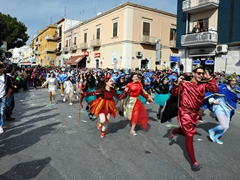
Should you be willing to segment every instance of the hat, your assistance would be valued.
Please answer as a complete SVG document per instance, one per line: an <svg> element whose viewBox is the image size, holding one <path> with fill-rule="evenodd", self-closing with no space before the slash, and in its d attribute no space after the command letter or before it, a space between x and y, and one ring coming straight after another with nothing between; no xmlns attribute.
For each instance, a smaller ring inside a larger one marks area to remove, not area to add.
<svg viewBox="0 0 240 180"><path fill-rule="evenodd" d="M198 64L195 66L194 65L192 71L194 71L200 68L200 69L204 69L202 65Z"/></svg>
<svg viewBox="0 0 240 180"><path fill-rule="evenodd" d="M237 75L234 71L234 73L226 77L226 80L231 81L232 79L237 77Z"/></svg>

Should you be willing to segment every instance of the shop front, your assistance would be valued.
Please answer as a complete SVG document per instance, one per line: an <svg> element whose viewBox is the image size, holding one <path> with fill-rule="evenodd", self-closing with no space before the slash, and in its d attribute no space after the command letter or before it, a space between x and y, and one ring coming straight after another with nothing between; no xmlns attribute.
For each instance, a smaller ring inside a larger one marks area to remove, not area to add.
<svg viewBox="0 0 240 180"><path fill-rule="evenodd" d="M205 70L206 69L208 70L212 73L214 72L215 58L214 56L210 56L208 57L193 57L192 60L192 67L193 67L199 64L203 66Z"/></svg>

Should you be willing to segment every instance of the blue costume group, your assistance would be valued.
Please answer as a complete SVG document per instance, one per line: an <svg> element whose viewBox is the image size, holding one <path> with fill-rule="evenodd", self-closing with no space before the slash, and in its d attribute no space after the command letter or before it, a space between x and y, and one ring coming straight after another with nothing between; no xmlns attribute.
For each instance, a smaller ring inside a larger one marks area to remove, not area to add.
<svg viewBox="0 0 240 180"><path fill-rule="evenodd" d="M218 86L219 90L218 93L213 94L209 92L208 91L205 95L205 99L203 109L209 108L208 109L213 112L220 124L215 127L211 129L209 129L209 136L213 142L215 142L219 144L223 144L224 143L218 139L226 132L226 131L229 127L229 123L231 119L235 112L236 107L237 109L237 104L239 96L240 90L237 86L232 87L228 84L219 84ZM234 80L234 75L233 77L229 79L229 81Z"/></svg>

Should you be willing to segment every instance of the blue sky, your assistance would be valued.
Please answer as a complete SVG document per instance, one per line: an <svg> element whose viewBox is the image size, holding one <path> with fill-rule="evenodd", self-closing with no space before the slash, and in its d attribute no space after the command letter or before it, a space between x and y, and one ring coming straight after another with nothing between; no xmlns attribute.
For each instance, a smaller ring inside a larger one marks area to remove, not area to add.
<svg viewBox="0 0 240 180"><path fill-rule="evenodd" d="M28 46L36 33L39 29L43 29L51 23L56 23L66 15L66 18L81 20L87 20L95 16L99 12L104 12L113 8L127 1L117 0L70 0L0 0L0 12L4 14L8 14L13 17L15 17L20 21L24 23L28 29L27 33L30 37L27 43ZM177 0L133 0L128 2L130 2L154 8L176 14L177 12Z"/></svg>

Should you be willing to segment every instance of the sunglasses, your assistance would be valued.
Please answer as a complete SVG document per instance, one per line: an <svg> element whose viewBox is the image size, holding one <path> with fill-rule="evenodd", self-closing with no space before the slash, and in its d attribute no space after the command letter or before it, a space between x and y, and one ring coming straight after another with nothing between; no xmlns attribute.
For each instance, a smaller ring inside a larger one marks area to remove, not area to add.
<svg viewBox="0 0 240 180"><path fill-rule="evenodd" d="M199 75L204 75L206 73L202 72L195 72Z"/></svg>

